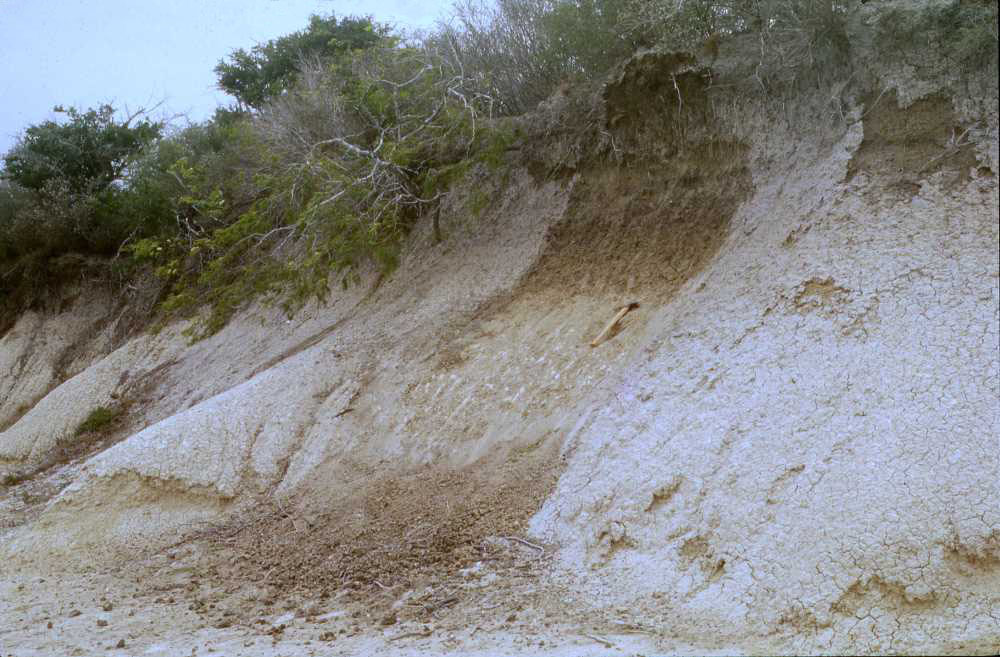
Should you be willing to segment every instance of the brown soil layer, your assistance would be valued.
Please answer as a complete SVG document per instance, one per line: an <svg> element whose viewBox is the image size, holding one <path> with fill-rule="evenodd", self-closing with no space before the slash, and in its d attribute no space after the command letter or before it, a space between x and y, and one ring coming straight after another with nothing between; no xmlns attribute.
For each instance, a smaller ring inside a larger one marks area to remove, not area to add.
<svg viewBox="0 0 1000 657"><path fill-rule="evenodd" d="M884 180L888 187L914 193L919 190L918 180L936 172L945 171L955 172L955 184L966 183L977 162L971 138L959 124L949 98L934 96L917 101L905 109L900 109L895 91L879 99L872 99L863 118L864 139L850 163L848 173L849 180L861 171Z"/></svg>

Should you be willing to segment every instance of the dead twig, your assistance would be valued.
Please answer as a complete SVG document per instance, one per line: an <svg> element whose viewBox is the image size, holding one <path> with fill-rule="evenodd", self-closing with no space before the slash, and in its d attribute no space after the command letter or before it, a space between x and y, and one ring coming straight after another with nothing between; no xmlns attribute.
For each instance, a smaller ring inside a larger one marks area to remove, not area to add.
<svg viewBox="0 0 1000 657"><path fill-rule="evenodd" d="M615 648L616 646L611 642L593 635L585 633L580 633L582 636L592 640L608 648Z"/></svg>
<svg viewBox="0 0 1000 657"><path fill-rule="evenodd" d="M541 553L545 553L545 548L541 546L515 536L504 536L500 539L516 542L523 545L533 549L537 550Z"/></svg>
<svg viewBox="0 0 1000 657"><path fill-rule="evenodd" d="M966 139L971 129L972 128L968 128L958 136L954 131L945 148L940 154L927 161L923 166L918 169L918 173L923 173L939 160L949 157L958 153L961 149L972 145L971 140Z"/></svg>
<svg viewBox="0 0 1000 657"><path fill-rule="evenodd" d="M620 626L618 631L622 633L645 634L651 635L655 634L655 631L651 629L642 627L638 625L621 621L613 621L612 624Z"/></svg>

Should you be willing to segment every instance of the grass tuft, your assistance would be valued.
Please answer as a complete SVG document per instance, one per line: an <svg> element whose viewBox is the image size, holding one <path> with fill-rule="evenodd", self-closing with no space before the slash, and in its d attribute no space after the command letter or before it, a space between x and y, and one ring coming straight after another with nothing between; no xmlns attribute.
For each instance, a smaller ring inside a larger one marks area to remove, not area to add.
<svg viewBox="0 0 1000 657"><path fill-rule="evenodd" d="M95 432L100 432L109 426L120 414L120 410L99 406L91 411L86 418L77 428L75 433L79 436L86 433Z"/></svg>

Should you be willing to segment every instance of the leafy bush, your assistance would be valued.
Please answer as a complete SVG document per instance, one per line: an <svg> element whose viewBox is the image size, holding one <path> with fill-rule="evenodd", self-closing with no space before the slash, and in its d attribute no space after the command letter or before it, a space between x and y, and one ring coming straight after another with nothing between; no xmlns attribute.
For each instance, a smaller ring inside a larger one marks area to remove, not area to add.
<svg viewBox="0 0 1000 657"><path fill-rule="evenodd" d="M17 146L5 155L3 177L25 188L40 192L53 184L63 185L73 193L96 192L104 190L121 177L131 159L145 146L159 137L163 126L145 119L136 121L141 114L118 120L111 105L103 105L83 113L72 107L65 109L57 106L54 111L66 114L68 120L63 123L48 121L29 127Z"/></svg>
<svg viewBox="0 0 1000 657"><path fill-rule="evenodd" d="M23 248L23 242L31 242L34 227L27 223L21 224L20 219L26 215L27 210L34 201L34 197L28 190L4 180L0 179L0 262L10 262Z"/></svg>
<svg viewBox="0 0 1000 657"><path fill-rule="evenodd" d="M292 87L303 62L329 59L356 50L362 50L378 45L388 38L388 28L375 23L369 18L348 17L339 20L333 15L326 17L313 15L307 28L254 47L249 50L239 49L232 52L227 60L221 60L215 68L220 88L235 97L245 106L258 109L271 99L279 96Z"/></svg>
<svg viewBox="0 0 1000 657"><path fill-rule="evenodd" d="M55 108L67 116L65 122L47 121L29 127L16 145L5 155L0 190L0 310L10 314L44 296L47 288L82 268L92 269L92 257L107 257L114 254L124 240L137 231L148 216L148 212L138 212L128 203L134 196L127 185L141 153L159 140L163 126L142 117L142 112L120 120L110 104L85 111Z"/></svg>
<svg viewBox="0 0 1000 657"><path fill-rule="evenodd" d="M294 86L242 122L245 161L200 166L181 159L173 171L188 193L182 198L188 213L179 235L138 241L128 248L133 257L155 264L157 273L170 282L172 291L164 307L172 311L192 311L207 301L211 311L197 334L213 333L246 299L287 289L286 307L290 310L309 297L326 295L330 272L340 272L344 285L352 278L355 266L372 259L385 270L394 268L400 241L417 217L440 198L442 173L488 141L491 131L476 122L477 100L464 95L459 73L432 49L412 45L374 48L346 53L331 61L304 65ZM225 180L243 179L240 190L226 185Z"/></svg>

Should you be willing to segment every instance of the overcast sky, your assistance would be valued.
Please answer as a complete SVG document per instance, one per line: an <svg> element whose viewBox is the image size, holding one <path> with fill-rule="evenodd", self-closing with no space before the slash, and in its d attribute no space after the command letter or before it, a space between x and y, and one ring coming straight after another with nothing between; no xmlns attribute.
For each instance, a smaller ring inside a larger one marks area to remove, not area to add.
<svg viewBox="0 0 1000 657"><path fill-rule="evenodd" d="M310 14L368 15L407 29L430 27L452 5L449 0L0 0L0 154L6 153L26 126L55 116L50 112L56 104L90 107L109 101L118 107L148 106L164 100L163 113L187 113L193 121L209 117L217 105L229 103L227 96L215 89L214 65L235 48L249 46L305 27Z"/></svg>

